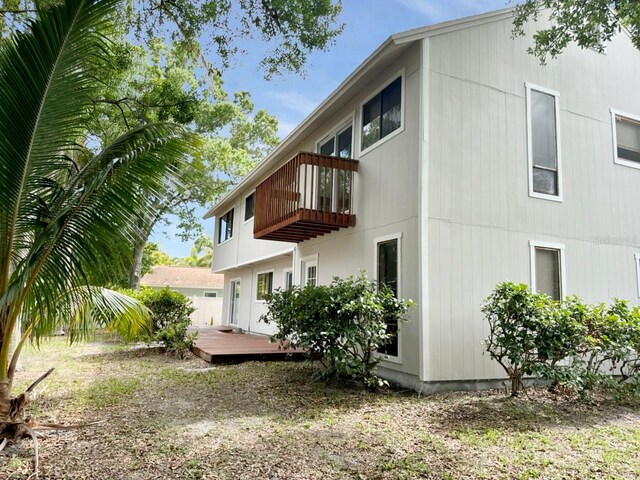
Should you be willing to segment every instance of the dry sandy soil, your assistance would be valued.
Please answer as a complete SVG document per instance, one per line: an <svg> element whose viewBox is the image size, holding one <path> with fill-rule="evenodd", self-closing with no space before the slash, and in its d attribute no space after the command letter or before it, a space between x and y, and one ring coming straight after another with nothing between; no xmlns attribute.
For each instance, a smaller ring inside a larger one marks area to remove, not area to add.
<svg viewBox="0 0 640 480"><path fill-rule="evenodd" d="M302 479L358 478L367 479L432 478L436 479L481 478L501 479L640 478L640 407L609 402L586 405L567 397L551 395L544 390L530 391L528 397L509 399L501 391L478 394L452 394L420 397L411 392L393 391L370 393L356 388L329 386L311 379L315 366L305 363L254 363L212 367L196 358L180 361L146 349L135 350L107 343L90 343L69 347L60 339L26 352L17 388L24 387L52 365L57 369L43 384L38 398L31 406L30 414L39 421L74 423L94 421L105 422L79 430L49 434L40 441L40 478L63 479ZM25 479L32 473L33 445L29 440L0 452L0 479Z"/></svg>

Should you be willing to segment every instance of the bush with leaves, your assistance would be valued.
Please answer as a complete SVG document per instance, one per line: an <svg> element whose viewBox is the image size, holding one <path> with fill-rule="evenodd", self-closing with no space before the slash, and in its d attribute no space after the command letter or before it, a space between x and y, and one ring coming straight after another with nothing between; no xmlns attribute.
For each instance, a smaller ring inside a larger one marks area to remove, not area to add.
<svg viewBox="0 0 640 480"><path fill-rule="evenodd" d="M287 290L276 290L267 299L268 312L260 318L262 322L276 324L279 332L272 337L277 341L287 341L292 348L304 348L312 358L318 358L324 367L319 377L328 380L350 379L363 381L368 388L376 388L386 383L376 375L376 367L383 357L374 352L392 339L387 330L387 320L397 320L399 324L407 320L407 313L413 302L396 299L390 289L379 287L362 273L359 277L335 278L329 286L317 286L293 287Z"/></svg>
<svg viewBox="0 0 640 480"><path fill-rule="evenodd" d="M542 329L541 309L546 309L547 297L532 293L526 285L504 282L497 285L495 289L482 307L482 311L489 323L490 333L485 343L485 348L492 358L502 366L511 381L511 394L515 396L523 387L522 379L526 375L532 375L538 369L540 361L538 354L538 334Z"/></svg>
<svg viewBox="0 0 640 480"><path fill-rule="evenodd" d="M141 301L152 313L151 318L152 322L146 340L153 340L161 343L167 353L183 358L193 346L197 333L189 333L188 328L191 324L190 314L195 310L191 301L184 295L166 288L159 290L144 288L137 290L125 290L127 294Z"/></svg>
<svg viewBox="0 0 640 480"><path fill-rule="evenodd" d="M640 307L630 308L627 301L615 299L610 306L603 304L586 304L576 296L567 298L562 302L556 301L544 294L532 293L526 285L505 282L497 285L491 296L485 301L482 310L490 325L490 334L485 343L486 350L505 370L511 381L511 394L516 395L523 388L522 380L524 376L538 376L554 385L563 385L572 388L585 400L597 386L619 389L622 384L629 383L636 384L640 378ZM613 376L619 367L618 376Z"/></svg>

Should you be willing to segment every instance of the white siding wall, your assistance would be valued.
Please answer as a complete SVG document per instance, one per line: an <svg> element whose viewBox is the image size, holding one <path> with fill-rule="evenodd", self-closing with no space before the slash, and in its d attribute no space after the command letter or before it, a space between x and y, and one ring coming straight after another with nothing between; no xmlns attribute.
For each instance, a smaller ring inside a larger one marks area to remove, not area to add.
<svg viewBox="0 0 640 480"><path fill-rule="evenodd" d="M420 85L420 44L415 44L389 64L378 66L375 76L367 85L351 94L328 119L314 127L306 138L290 149L279 165L301 151L315 151L317 142L344 122L347 117L354 116L354 156L361 161L354 182L354 209L357 218L355 227L344 229L301 243L294 255L297 260L305 256L318 254L318 282L327 285L334 276L345 277L364 269L373 277L374 259L374 238L395 233L402 233L401 284L403 297L417 299L419 266L417 262L418 174L419 91ZM232 267L294 246L290 243L255 240L252 233L253 223L245 224L240 220L240 232L236 231L238 220L234 226L234 239L214 249L214 271L225 271L225 285L223 319L228 320L230 298L229 287L231 279L241 278L240 328L271 334L272 328L258 322L265 305L255 302L256 272L268 269L270 264L276 269L274 281L276 289L283 282L283 269L292 267L292 257L279 257L246 267L234 269ZM361 104L374 92L382 87L404 68L405 79L405 112L404 131L360 157L359 152L361 120ZM419 366L418 308L412 312L412 321L402 328L402 364L388 363L387 367L417 375ZM251 186L236 202L236 218L244 218L244 197L256 186ZM300 265L298 260L294 274L296 283L300 278Z"/></svg>
<svg viewBox="0 0 640 480"><path fill-rule="evenodd" d="M296 280L301 278L299 258L318 254L318 279L320 284L329 284L334 276L344 277L358 274L358 270L366 270L370 277L374 277L374 238L401 232L401 297L417 300L419 267L418 262L418 160L420 61L420 49L417 43L383 70L368 86L360 92L323 128L319 128L320 135L338 124L350 112L356 112L355 126L356 142L360 142L361 117L360 104L373 92L379 89L399 71L404 68L405 74L405 127L403 132L361 156L354 191L354 208L356 215L356 226L309 240L300 244L296 264ZM418 375L419 361L418 308L413 310L410 323L401 327L401 346L402 364L384 362L387 368ZM305 148L313 149L316 139Z"/></svg>
<svg viewBox="0 0 640 480"><path fill-rule="evenodd" d="M256 241L253 237L253 229L254 223L253 219L244 222L245 197L255 189L256 184L247 189L233 204L234 212L233 234L231 239L221 244L217 244L218 236L218 219L215 220L214 237L214 250L212 270L217 273L263 258L275 255L285 250L293 248L293 244L282 242L277 242L265 240Z"/></svg>
<svg viewBox="0 0 640 480"><path fill-rule="evenodd" d="M434 380L491 379L504 375L483 352L482 342L488 332L480 311L481 304L497 282L507 279L530 284L529 240L540 240L566 244L567 294L577 294L590 301L607 301L616 296L638 301L633 253L640 252L640 170L614 165L610 108L640 114L640 55L624 35L618 35L609 46L605 55L572 47L545 67L526 53L528 40L510 40L511 22L504 20L430 38L429 180L428 191L429 290L427 379ZM526 140L525 81L560 92L560 118L564 203L529 198Z"/></svg>
<svg viewBox="0 0 640 480"><path fill-rule="evenodd" d="M275 334L275 326L266 324L259 321L261 315L267 312L264 302L256 301L257 293L257 273L274 270L273 289L284 288L284 270L292 267L292 255L276 257L267 261L254 264L250 266L225 272L224 302L222 308L223 324L229 324L231 299L230 285L232 280L240 279L241 283L238 319L238 326L244 330L250 332L264 334Z"/></svg>

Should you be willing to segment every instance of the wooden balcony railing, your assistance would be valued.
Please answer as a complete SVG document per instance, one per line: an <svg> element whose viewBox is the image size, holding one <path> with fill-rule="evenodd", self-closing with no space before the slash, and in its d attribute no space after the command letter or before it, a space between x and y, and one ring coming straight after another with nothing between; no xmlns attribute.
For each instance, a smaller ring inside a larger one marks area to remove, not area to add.
<svg viewBox="0 0 640 480"><path fill-rule="evenodd" d="M292 242L299 242L343 228L354 226L356 221L352 206L354 173L358 167L358 161L354 160L304 152L297 155L257 186L256 190L254 220L254 238Z"/></svg>

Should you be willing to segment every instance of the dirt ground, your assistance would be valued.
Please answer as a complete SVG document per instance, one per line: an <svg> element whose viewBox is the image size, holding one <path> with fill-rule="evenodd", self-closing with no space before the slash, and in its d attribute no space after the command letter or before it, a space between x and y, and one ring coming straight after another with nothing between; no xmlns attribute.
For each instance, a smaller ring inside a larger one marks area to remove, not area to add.
<svg viewBox="0 0 640 480"><path fill-rule="evenodd" d="M39 421L68 423L103 422L83 429L49 434L40 441L40 479L322 479L343 478L378 479L431 478L435 479L482 478L499 479L640 478L640 407L606 402L590 405L535 389L523 398L510 399L502 392L424 396L395 390L373 393L354 388L330 386L311 379L315 367L307 363L252 363L213 367L194 357L182 361L167 357L153 350L137 349L104 343L88 343L70 347L59 338L25 354L16 390L24 387L53 365L57 370L38 388L39 396L30 407L30 414ZM33 473L33 446L30 440L6 448L0 455L0 479L26 479Z"/></svg>

